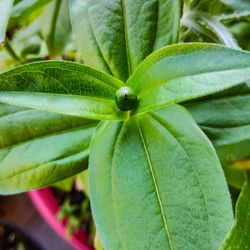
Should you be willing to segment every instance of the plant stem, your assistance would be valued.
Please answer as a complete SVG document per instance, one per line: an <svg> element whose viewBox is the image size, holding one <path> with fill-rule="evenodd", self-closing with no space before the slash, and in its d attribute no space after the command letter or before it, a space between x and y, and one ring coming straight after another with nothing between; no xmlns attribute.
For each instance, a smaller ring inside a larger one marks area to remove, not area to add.
<svg viewBox="0 0 250 250"><path fill-rule="evenodd" d="M2 45L5 50L12 59L17 62L20 62L20 59L16 53L10 42L8 38L6 36L4 43Z"/></svg>
<svg viewBox="0 0 250 250"><path fill-rule="evenodd" d="M59 13L60 7L60 6L62 2L61 0L57 0L55 4L51 25L51 28L47 37L47 42L48 50L51 58L52 56L53 58L54 43L54 39L56 28L57 21Z"/></svg>

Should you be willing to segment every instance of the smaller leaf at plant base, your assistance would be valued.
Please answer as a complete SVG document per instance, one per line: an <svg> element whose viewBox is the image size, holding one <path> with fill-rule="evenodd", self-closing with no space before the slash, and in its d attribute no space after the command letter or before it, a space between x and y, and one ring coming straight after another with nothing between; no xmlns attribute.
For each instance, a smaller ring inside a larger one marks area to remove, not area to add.
<svg viewBox="0 0 250 250"><path fill-rule="evenodd" d="M244 249L248 249L250 240L250 212L249 214L250 206L250 175L249 170L246 174L246 180L244 185L242 189L236 205L236 210L235 215L236 219L235 224L230 233L226 239L221 249L226 250Z"/></svg>
<svg viewBox="0 0 250 250"><path fill-rule="evenodd" d="M21 108L0 103L0 194L11 194L25 191L49 185L76 174L87 168L88 164L89 144L96 125L95 121L81 118L46 112L35 110Z"/></svg>
<svg viewBox="0 0 250 250"><path fill-rule="evenodd" d="M101 122L92 140L91 145L89 173L90 179L90 198L93 215L104 249L218 249L233 224L233 217L229 193L225 179L214 149L209 141L193 120L187 111L178 105L173 105L167 108L139 116L133 117L128 122L117 122L109 121Z"/></svg>
<svg viewBox="0 0 250 250"><path fill-rule="evenodd" d="M226 48L222 46L210 44L180 44L166 47L150 55L137 69L127 82L127 85L132 88L139 99L140 103L136 112L137 114L146 112L150 110L155 110L168 105L185 101L212 94L237 85L250 80L250 53Z"/></svg>
<svg viewBox="0 0 250 250"><path fill-rule="evenodd" d="M80 116L92 119L124 119L126 113L120 111L115 102L116 91L123 86L122 82L110 76L80 64L68 62L57 61L42 62L27 64L4 73L0 74L0 102L19 106L71 115Z"/></svg>
<svg viewBox="0 0 250 250"><path fill-rule="evenodd" d="M12 7L14 0L0 0L0 46L3 42L4 44L5 36L5 35L9 19L12 8Z"/></svg>

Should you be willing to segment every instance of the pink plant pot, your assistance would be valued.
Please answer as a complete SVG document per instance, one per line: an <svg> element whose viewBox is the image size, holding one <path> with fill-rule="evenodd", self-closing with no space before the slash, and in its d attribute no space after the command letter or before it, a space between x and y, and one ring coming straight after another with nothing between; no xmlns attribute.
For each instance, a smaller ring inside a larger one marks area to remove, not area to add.
<svg viewBox="0 0 250 250"><path fill-rule="evenodd" d="M88 242L88 237L84 232L80 231L76 234L73 235L69 238L66 237L66 228L65 226L66 222L61 222L57 220L56 215L59 210L59 205L56 199L52 193L50 188L44 188L42 189L29 192L29 195L33 203L42 216L49 225L63 238L70 243L71 246L77 250L92 250L92 248L88 245L87 240Z"/></svg>

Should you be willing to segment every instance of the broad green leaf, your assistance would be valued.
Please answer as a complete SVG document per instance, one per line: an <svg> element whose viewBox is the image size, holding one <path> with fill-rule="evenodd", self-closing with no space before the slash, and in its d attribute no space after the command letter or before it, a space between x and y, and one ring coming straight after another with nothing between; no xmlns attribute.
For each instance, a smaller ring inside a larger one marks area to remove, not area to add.
<svg viewBox="0 0 250 250"><path fill-rule="evenodd" d="M56 0L47 6L44 12L43 19L43 25L42 30L44 37L45 35L46 42L50 57L53 58L63 53L70 40L71 36L71 26L69 14L69 0Z"/></svg>
<svg viewBox="0 0 250 250"><path fill-rule="evenodd" d="M212 100L197 102L185 105L186 107L192 114L197 123L202 126L210 127L215 128L236 127L242 125L250 125L250 94L246 95L230 97L224 97Z"/></svg>
<svg viewBox="0 0 250 250"><path fill-rule="evenodd" d="M84 61L93 67L104 70L105 72L109 71L118 78L125 80L135 69L151 52L169 44L178 42L179 23L181 6L180 0L151 0L147 1L139 0L108 0L102 1L98 0L92 1L88 0L84 1L78 0L72 0L72 10L71 15L74 32L79 45L81 43L80 48L82 48ZM91 59L88 55L92 55Z"/></svg>
<svg viewBox="0 0 250 250"><path fill-rule="evenodd" d="M22 23L35 11L43 7L53 0L22 0L13 7L10 20L9 25L10 28L16 25L20 25ZM2 0L4 1L6 0Z"/></svg>
<svg viewBox="0 0 250 250"><path fill-rule="evenodd" d="M94 119L122 119L127 114L124 112L120 112L114 101L116 92L123 84L123 83L110 76L76 63L57 61L42 62L27 64L4 73L0 75L0 102L26 107L48 111Z"/></svg>
<svg viewBox="0 0 250 250"><path fill-rule="evenodd" d="M215 146L223 167L228 184L240 190L244 182L244 171L237 169L233 166L233 162L241 160L250 155L250 94L238 95L236 91L234 96L228 96L216 97L216 99L210 99L185 105L192 114L198 124L203 130Z"/></svg>
<svg viewBox="0 0 250 250"><path fill-rule="evenodd" d="M249 214L250 206L250 176L248 172L246 175L246 180L239 197L236 206L236 216L235 214L236 219L235 224L225 241L222 248L224 250L246 249L248 249L250 240L250 212Z"/></svg>
<svg viewBox="0 0 250 250"><path fill-rule="evenodd" d="M247 140L250 140L250 124L246 125L243 125L239 127L225 128L213 128L209 127L201 126L202 130L206 133L215 146L220 146L232 144Z"/></svg>
<svg viewBox="0 0 250 250"><path fill-rule="evenodd" d="M90 140L95 129L96 123L86 119L34 110L1 104L0 105L0 194L11 194L25 191L49 185L76 174L87 168Z"/></svg>
<svg viewBox="0 0 250 250"><path fill-rule="evenodd" d="M102 55L97 43L90 23L88 10L94 5L98 3L101 0L83 0L85 1L77 0L71 0L71 4L70 15L72 24L73 32L75 36L76 42L82 54L83 58L85 64L100 71L102 71L111 74L111 73Z"/></svg>
<svg viewBox="0 0 250 250"><path fill-rule="evenodd" d="M250 12L250 1L248 0L219 0L226 5L230 6L232 8L237 11L242 11L249 10Z"/></svg>
<svg viewBox="0 0 250 250"><path fill-rule="evenodd" d="M231 97L226 97L207 101L199 102L195 103L186 105L196 121L203 130L213 142L215 146L220 146L232 144L240 142L246 140L250 140L250 94L247 95Z"/></svg>
<svg viewBox="0 0 250 250"><path fill-rule="evenodd" d="M223 173L215 152L210 142L198 127L189 114L181 106L173 105L165 109L132 118L127 122L102 122L98 128L91 142L90 164L89 170L90 178L90 195L93 214L102 243L105 249L218 249L232 225L233 219L231 204L229 194Z"/></svg>
<svg viewBox="0 0 250 250"><path fill-rule="evenodd" d="M0 0L0 45L4 43L5 37L5 35L9 19L10 15L14 0Z"/></svg>
<svg viewBox="0 0 250 250"><path fill-rule="evenodd" d="M135 113L139 114L151 110L155 110L168 105L185 101L212 94L237 85L250 80L250 53L231 49L216 45L210 44L180 44L166 47L152 54L143 62L129 79L126 84L133 89L138 96L140 103L138 109Z"/></svg>

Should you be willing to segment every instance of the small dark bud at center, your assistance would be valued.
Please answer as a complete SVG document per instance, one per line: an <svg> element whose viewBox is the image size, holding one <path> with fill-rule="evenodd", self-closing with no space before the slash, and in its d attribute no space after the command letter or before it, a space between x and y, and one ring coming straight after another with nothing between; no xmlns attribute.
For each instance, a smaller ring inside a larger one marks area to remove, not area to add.
<svg viewBox="0 0 250 250"><path fill-rule="evenodd" d="M137 97L132 89L128 87L123 87L118 90L117 89L115 101L120 110L124 111L128 111L136 108L138 104L138 100Z"/></svg>

